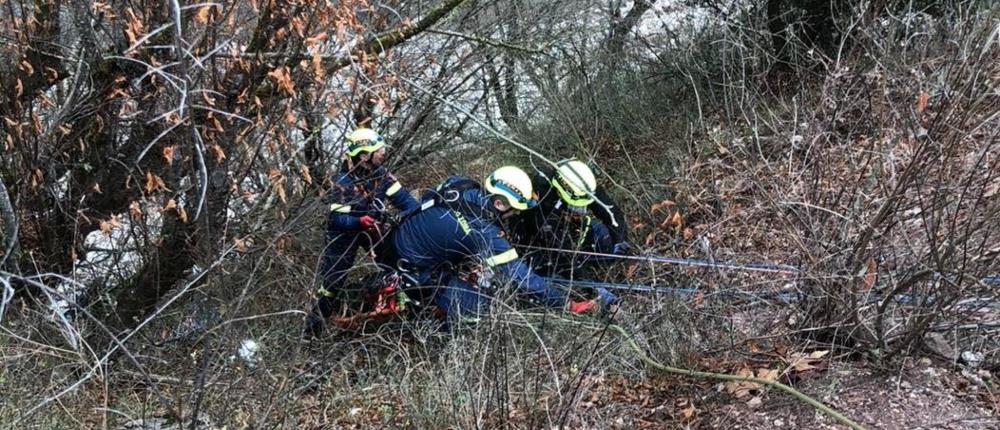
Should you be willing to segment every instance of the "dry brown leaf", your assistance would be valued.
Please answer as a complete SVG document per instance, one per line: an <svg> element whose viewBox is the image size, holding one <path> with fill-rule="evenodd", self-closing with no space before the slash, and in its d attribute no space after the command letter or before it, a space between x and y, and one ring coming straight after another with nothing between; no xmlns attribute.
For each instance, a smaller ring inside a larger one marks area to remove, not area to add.
<svg viewBox="0 0 1000 430"><path fill-rule="evenodd" d="M305 180L307 184L312 184L312 178L310 174L310 170L308 166L306 165L301 165L300 168L300 172L303 178L303 180Z"/></svg>
<svg viewBox="0 0 1000 430"><path fill-rule="evenodd" d="M678 226L682 225L683 223L683 218L679 212L674 212L674 213L670 220L671 225Z"/></svg>
<svg viewBox="0 0 1000 430"><path fill-rule="evenodd" d="M187 223L188 221L188 215L184 207L178 207L177 210L178 216L183 223Z"/></svg>
<svg viewBox="0 0 1000 430"><path fill-rule="evenodd" d="M329 37L327 32L324 31L313 36L306 38L304 41L305 46L311 47L321 42L327 41Z"/></svg>
<svg viewBox="0 0 1000 430"><path fill-rule="evenodd" d="M697 410L694 406L694 405L689 404L689 406L688 407L681 410L681 416L683 419L688 420L692 419L696 416Z"/></svg>
<svg viewBox="0 0 1000 430"><path fill-rule="evenodd" d="M650 208L650 212L654 213L662 209L667 208L672 208L676 206L676 203L671 200L667 199L660 202L654 203Z"/></svg>
<svg viewBox="0 0 1000 430"><path fill-rule="evenodd" d="M322 65L322 57L318 49L312 54L312 65L314 72L314 79L319 82L324 80L326 72L324 67Z"/></svg>
<svg viewBox="0 0 1000 430"><path fill-rule="evenodd" d="M809 357L813 359L820 359L824 357L829 354L830 350L818 350L820 351L815 351L810 354Z"/></svg>
<svg viewBox="0 0 1000 430"><path fill-rule="evenodd" d="M238 238L234 238L234 245L235 249L239 252L244 253L247 251L246 241L243 239Z"/></svg>
<svg viewBox="0 0 1000 430"><path fill-rule="evenodd" d="M692 304L695 308L699 307L703 304L705 295L702 291L697 291L693 296L692 300Z"/></svg>
<svg viewBox="0 0 1000 430"><path fill-rule="evenodd" d="M177 205L174 199L169 199L166 203L162 209L162 211L166 211L177 208Z"/></svg>
<svg viewBox="0 0 1000 430"><path fill-rule="evenodd" d="M925 110L927 106L929 99L929 94L925 91L918 96L916 110L918 114L922 114Z"/></svg>
<svg viewBox="0 0 1000 430"><path fill-rule="evenodd" d="M738 398L743 398L750 395L751 390L755 390L761 388L760 384L748 381L730 381L725 384L728 393L735 395ZM736 376L745 377L754 377L753 371L748 368L743 368L736 372Z"/></svg>
<svg viewBox="0 0 1000 430"><path fill-rule="evenodd" d="M799 372L803 372L817 368L822 358L829 354L829 350L818 350L820 351L815 351L807 355L800 353L795 354L789 362L789 367Z"/></svg>
<svg viewBox="0 0 1000 430"><path fill-rule="evenodd" d="M280 184L275 184L275 188L279 198L283 204L287 204L287 199L286 192L283 185L279 183Z"/></svg>
<svg viewBox="0 0 1000 430"><path fill-rule="evenodd" d="M874 285L876 278L877 267L875 262L873 258L869 257L866 268L866 272L863 279L863 291L867 291L871 290Z"/></svg>
<svg viewBox="0 0 1000 430"><path fill-rule="evenodd" d="M31 176L31 187L33 191L36 191L38 187L43 181L43 174L41 170L36 168Z"/></svg>
<svg viewBox="0 0 1000 430"><path fill-rule="evenodd" d="M285 66L281 66L267 73L267 76L271 78L277 84L279 89L294 97L296 94L294 87L294 83Z"/></svg>
<svg viewBox="0 0 1000 430"><path fill-rule="evenodd" d="M143 214L141 208L140 204L136 201L132 201L129 206L130 215L133 219L137 219L141 218Z"/></svg>
<svg viewBox="0 0 1000 430"><path fill-rule="evenodd" d="M125 31L125 33L130 45L135 44L143 33L143 24L141 20L134 12L131 8L126 10L127 20L127 25Z"/></svg>
<svg viewBox="0 0 1000 430"><path fill-rule="evenodd" d="M220 162L226 159L226 155L224 151L220 145L216 144L213 144L208 147L211 149L214 158L216 162Z"/></svg>
<svg viewBox="0 0 1000 430"><path fill-rule="evenodd" d="M801 372L816 368L813 366L808 358L799 356L801 357L795 357L791 363L790 362L790 367L796 371Z"/></svg>
<svg viewBox="0 0 1000 430"><path fill-rule="evenodd" d="M158 189L161 189L169 191L166 187L164 181L159 176L147 171L145 188L147 193L149 193Z"/></svg>
<svg viewBox="0 0 1000 430"><path fill-rule="evenodd" d="M212 6L204 6L199 8L195 16L195 20L199 23L203 24L207 24L210 18L210 14Z"/></svg>
<svg viewBox="0 0 1000 430"><path fill-rule="evenodd" d="M777 380L780 372L776 369L770 369L762 368L757 370L757 378L762 379L768 381L773 381Z"/></svg>
<svg viewBox="0 0 1000 430"><path fill-rule="evenodd" d="M167 146L163 148L162 153L163 156L168 165L172 165L173 159L174 161L175 145L170 145L172 146Z"/></svg>
<svg viewBox="0 0 1000 430"><path fill-rule="evenodd" d="M110 222L108 221L101 221L99 224L99 228L102 233L106 236L110 236L110 235L112 231L112 226Z"/></svg>
<svg viewBox="0 0 1000 430"><path fill-rule="evenodd" d="M276 168L270 168L268 176L270 181L274 189L282 203L287 203L287 199L286 192L283 185L284 179L280 171Z"/></svg>

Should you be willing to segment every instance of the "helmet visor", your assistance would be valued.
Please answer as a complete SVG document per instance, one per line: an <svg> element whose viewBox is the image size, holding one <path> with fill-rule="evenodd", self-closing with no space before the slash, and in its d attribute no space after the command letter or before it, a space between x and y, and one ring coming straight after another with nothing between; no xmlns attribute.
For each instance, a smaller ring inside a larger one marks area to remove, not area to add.
<svg viewBox="0 0 1000 430"><path fill-rule="evenodd" d="M581 207L585 208L594 202L593 198L585 193L580 193L573 187L560 175L556 175L556 177L550 182L564 202L571 207Z"/></svg>
<svg viewBox="0 0 1000 430"><path fill-rule="evenodd" d="M380 134L377 138L354 141L349 142L347 149L347 155L353 157L363 152L368 153L372 153L386 146L384 138Z"/></svg>
<svg viewBox="0 0 1000 430"><path fill-rule="evenodd" d="M491 175L489 178L491 188L499 192L508 202L513 208L520 210L529 209L535 207L536 203L535 201L523 195L507 184Z"/></svg>

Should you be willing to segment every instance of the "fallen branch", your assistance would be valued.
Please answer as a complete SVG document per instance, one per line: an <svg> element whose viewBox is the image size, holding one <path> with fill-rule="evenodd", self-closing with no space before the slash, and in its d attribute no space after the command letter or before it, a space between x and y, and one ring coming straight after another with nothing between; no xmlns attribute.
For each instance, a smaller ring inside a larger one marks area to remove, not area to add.
<svg viewBox="0 0 1000 430"><path fill-rule="evenodd" d="M865 430L862 426L854 422L842 414L811 397L789 386L776 381L753 377L726 374L691 370L664 365L654 360L644 353L631 335L618 325L612 324L607 327L620 334L643 362L652 367L663 372L716 380L729 381L751 382L776 388L789 394L801 401L826 414L842 424L856 430Z"/></svg>

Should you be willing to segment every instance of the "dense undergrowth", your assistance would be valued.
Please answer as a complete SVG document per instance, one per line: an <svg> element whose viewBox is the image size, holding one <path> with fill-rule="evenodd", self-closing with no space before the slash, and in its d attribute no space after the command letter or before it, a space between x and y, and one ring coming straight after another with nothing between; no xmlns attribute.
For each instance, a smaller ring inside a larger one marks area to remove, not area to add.
<svg viewBox="0 0 1000 430"><path fill-rule="evenodd" d="M998 289L978 280L1000 273L1000 152L996 146L1000 129L1000 16L995 6L959 1L930 11L892 2L837 11L838 41L824 47L798 37L803 29L788 26L784 51L776 54L763 12L748 6L659 36L643 36L617 61L588 50L564 50L540 65L525 57L526 82L538 89L534 116L516 124L496 125L503 134L553 158L574 156L595 163L600 181L625 209L639 251L721 261L787 263L804 270L795 276L621 262L608 272L610 280L636 284L699 289L695 294L627 293L616 320L633 333L651 356L673 365L732 373L763 367L793 376L796 357L818 350L890 369L919 352L927 332L946 332L962 348L984 351L987 364L1000 362L994 327L976 325L996 316L989 306L968 304L973 297L995 304ZM306 194L286 207L269 209L253 242L221 263L215 275L166 308L104 366L93 366L103 350L67 347L40 298L21 298L6 309L0 340L0 424L51 428L117 426L156 418L165 423L201 419L206 427L299 428L401 427L412 428L523 428L636 426L613 405L594 407L588 395L613 379L638 385L656 378L600 320L525 307L511 300L499 300L492 317L446 334L424 320L395 321L361 334L333 333L316 342L301 341L302 318L313 297L325 209L317 197ZM451 173L478 175L503 162L539 163L482 128L464 132L467 145L396 167L400 177L417 190ZM686 403L666 407L661 423L699 424ZM101 338L106 330L98 319L78 315L75 322L84 337ZM260 345L251 361L238 353L246 339ZM358 278L373 267L359 257ZM797 297L791 302L774 299L778 291Z"/></svg>

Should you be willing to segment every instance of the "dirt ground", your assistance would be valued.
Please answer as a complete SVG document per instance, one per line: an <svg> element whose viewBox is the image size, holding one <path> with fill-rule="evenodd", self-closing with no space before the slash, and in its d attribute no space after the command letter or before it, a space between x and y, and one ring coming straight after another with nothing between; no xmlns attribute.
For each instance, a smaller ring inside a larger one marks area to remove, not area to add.
<svg viewBox="0 0 1000 430"><path fill-rule="evenodd" d="M865 427L875 429L1000 429L1000 405L994 377L984 370L950 369L923 359L895 375L883 374L852 363L832 363L825 371L797 381L794 386L801 391L825 403ZM670 376L660 376L641 381L613 380L595 388L581 400L581 409L593 411L579 425L602 427L600 417L616 417L606 424L613 428L638 428L823 429L846 428L792 397L775 391L755 390L738 397L729 391L725 384L696 381Z"/></svg>

